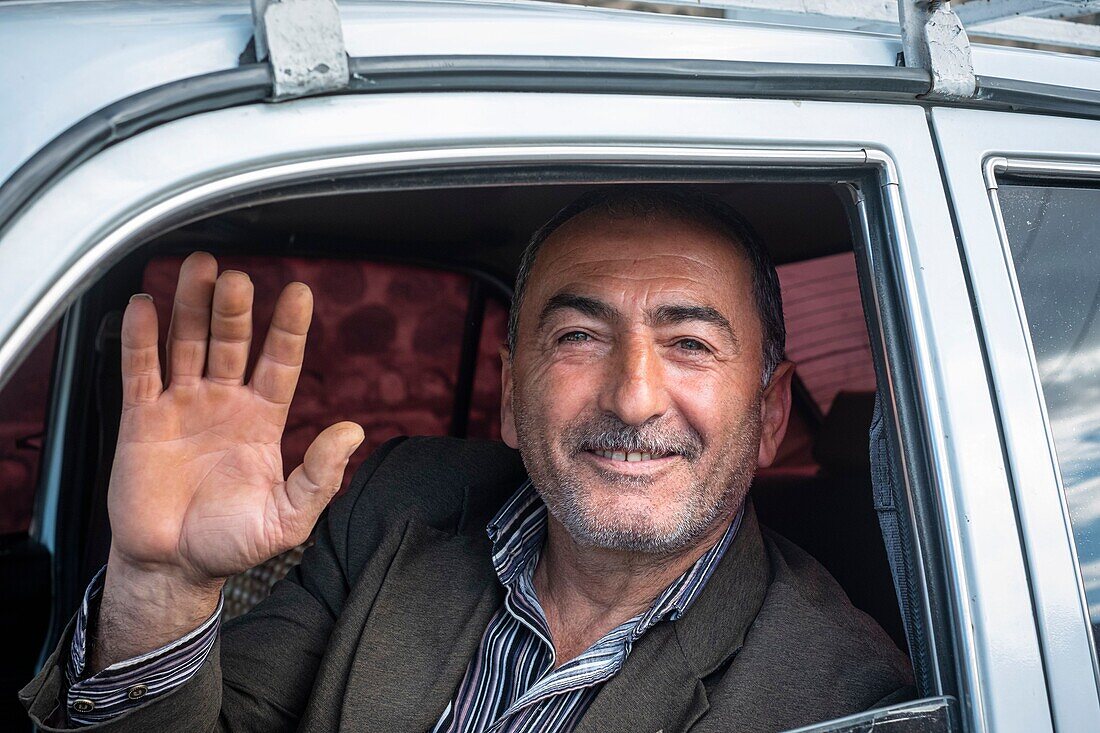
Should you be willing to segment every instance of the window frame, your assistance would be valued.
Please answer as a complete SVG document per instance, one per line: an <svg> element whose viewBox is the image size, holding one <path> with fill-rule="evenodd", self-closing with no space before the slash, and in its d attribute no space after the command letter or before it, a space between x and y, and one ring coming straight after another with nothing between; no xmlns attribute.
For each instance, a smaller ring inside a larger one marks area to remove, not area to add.
<svg viewBox="0 0 1100 733"><path fill-rule="evenodd" d="M156 233L249 201L260 192L343 176L421 174L430 178L490 169L572 168L575 181L596 166L619 166L622 170L667 167L721 167L740 180L788 179L796 175L832 183L848 181L867 242L862 249L875 276L876 304L893 292L898 304L875 314L878 324L893 324L876 335L892 371L887 390L909 460L905 475L925 470L907 486L915 535L926 540L919 565L927 577L943 577L935 602L942 605L929 627L934 682L928 694L960 694L971 729L1049 730L1047 700L1019 694L1042 680L1036 641L1019 618L1031 618L1020 548L995 522L964 523L971 496L965 489L987 470L954 458L969 451L999 461L987 446L996 428L991 404L973 400L987 385L980 364L947 382L940 368L945 345L953 354L978 355L974 322L945 316L968 297L923 110L915 106L770 100L640 98L629 96L477 93L343 97L226 109L168 123L113 146L81 164L41 194L4 233L0 253L0 281L20 284L11 310L0 309L0 371L13 364L26 341L78 298L91 280ZM980 588L1007 587L1023 605L1006 616ZM969 394L968 432L954 429L961 417L955 403ZM53 260L39 249L31 260L29 243L44 241L62 255ZM1000 559L996 566L965 562L968 553ZM1021 653L1004 663L997 655L1007 642ZM7 272L3 266L5 253L21 266ZM438 128L438 119L450 120L445 135ZM981 626L994 644L973 633Z"/></svg>
<svg viewBox="0 0 1100 733"><path fill-rule="evenodd" d="M932 114L970 280L985 353L996 400L1003 445L1017 516L1017 529L1024 547L1053 716L1058 725L1071 729L1100 729L1100 666L1095 649L1076 549L1033 346L997 194L998 179L1079 183L1088 178L1100 179L1100 122L999 113L976 114L969 110L935 109Z"/></svg>

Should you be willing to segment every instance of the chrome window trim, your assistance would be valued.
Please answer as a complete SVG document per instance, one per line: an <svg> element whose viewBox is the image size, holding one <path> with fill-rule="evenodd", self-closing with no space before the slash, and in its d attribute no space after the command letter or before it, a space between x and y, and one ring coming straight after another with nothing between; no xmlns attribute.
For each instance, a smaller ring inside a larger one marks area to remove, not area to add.
<svg viewBox="0 0 1100 733"><path fill-rule="evenodd" d="M1021 332L1027 347L1025 358L1032 377L1032 385L1042 419L1042 430L1048 451L1049 467L1057 491L1063 524L1061 528L1072 551L1071 556L1083 617L1083 624L1092 650L1093 674L1097 689L1100 690L1100 650L1096 646L1073 528L1066 494L1033 341L1006 227L998 196L999 182L996 177L1003 174L1036 177L1035 185L1054 185L1067 179L1074 182L1094 180L1100 185L1100 162L1077 162L1009 157L1001 155L989 155L982 166L987 191ZM1018 500L1025 492L1017 491Z"/></svg>
<svg viewBox="0 0 1100 733"><path fill-rule="evenodd" d="M98 237L48 288L39 294L33 307L21 315L17 326L0 342L0 389L5 375L10 373L22 346L47 329L52 318L58 317L80 282L128 253L142 237L151 234L164 220L233 195L243 195L270 186L288 186L330 175L339 176L437 168L556 162L560 164L581 163L677 163L749 165L790 165L879 166L887 183L897 186L897 173L889 156L878 151L848 150L746 149L608 146L499 146L372 153L307 160L259 168L195 186L135 213L122 224Z"/></svg>
<svg viewBox="0 0 1100 733"><path fill-rule="evenodd" d="M899 458L902 464L900 474L905 483L904 490L911 527L910 533L917 559L918 582L923 590L921 594L921 611L925 627L928 631L929 653L936 694L943 694L944 689L936 633L931 610L926 569L927 554L915 525L918 515L913 501L912 472L911 462L904 450L899 450ZM897 259L908 262L910 251L908 237L896 216L902 212L898 182L885 175L881 187L887 214L886 228L894 233L896 245L903 255ZM855 188L856 206L864 239L864 246L869 270L873 272L880 268L870 241L870 223L865 196ZM876 334L884 354L888 352L886 332L883 327L882 298L876 278L872 276L869 280L878 328ZM887 358L883 366L887 381L885 388L893 415L898 415L900 408L896 385L897 376L894 364ZM903 270L904 286L902 296L905 301L906 328L912 330L911 299L914 292L911 274ZM961 629L963 649L970 650L974 648L975 641L968 624L957 624ZM902 427L899 421L893 420L896 444L903 447ZM970 669L967 677L972 680L980 679L976 669ZM918 394L925 395L928 385L918 384ZM929 441L931 432L925 422L925 442ZM956 636L960 636L960 628L955 629ZM922 369L919 373L927 375Z"/></svg>
<svg viewBox="0 0 1100 733"><path fill-rule="evenodd" d="M56 570L58 543L56 531L62 487L60 483L66 443L63 432L46 429L39 478L33 504L29 536L43 545L49 554L51 567L51 598L56 601L61 596L60 579ZM83 303L77 300L69 310L58 333L54 372L46 425L68 425L74 376L78 355L75 345L79 339L75 326L80 320ZM48 630L64 623L58 616L60 609L57 602L50 602ZM40 651L35 670L42 668L53 648L47 643Z"/></svg>

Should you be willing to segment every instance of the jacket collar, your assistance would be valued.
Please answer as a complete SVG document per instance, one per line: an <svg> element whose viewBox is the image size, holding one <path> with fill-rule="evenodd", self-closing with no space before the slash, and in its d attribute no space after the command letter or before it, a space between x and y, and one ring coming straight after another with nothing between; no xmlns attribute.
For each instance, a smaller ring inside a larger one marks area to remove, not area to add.
<svg viewBox="0 0 1100 733"><path fill-rule="evenodd" d="M455 535L410 519L359 636L344 695L340 731L431 730L457 688L490 619L504 598L489 558L489 542L485 536Z"/></svg>
<svg viewBox="0 0 1100 733"><path fill-rule="evenodd" d="M699 678L708 676L741 648L748 630L760 611L772 578L759 523L750 499L746 500L741 526L732 544L692 609L672 626L689 663Z"/></svg>

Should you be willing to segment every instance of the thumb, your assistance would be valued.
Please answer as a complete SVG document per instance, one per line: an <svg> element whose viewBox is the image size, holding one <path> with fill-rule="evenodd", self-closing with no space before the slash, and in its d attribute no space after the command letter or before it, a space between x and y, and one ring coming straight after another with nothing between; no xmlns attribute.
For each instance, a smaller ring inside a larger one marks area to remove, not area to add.
<svg viewBox="0 0 1100 733"><path fill-rule="evenodd" d="M291 473L286 483L287 498L291 506L308 522L309 528L340 487L345 469L351 456L364 439L363 429L353 422L340 422L323 430L306 451L302 464Z"/></svg>

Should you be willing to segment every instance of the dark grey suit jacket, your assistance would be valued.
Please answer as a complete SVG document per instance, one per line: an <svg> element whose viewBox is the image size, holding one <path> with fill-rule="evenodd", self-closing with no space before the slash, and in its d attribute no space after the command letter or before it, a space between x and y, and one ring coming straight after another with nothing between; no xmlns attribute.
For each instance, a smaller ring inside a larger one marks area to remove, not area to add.
<svg viewBox="0 0 1100 733"><path fill-rule="evenodd" d="M382 731L429 731L452 696L490 618L504 598L491 562L485 525L526 476L516 453L499 444L438 438L391 440L358 470L349 491L332 505L319 522L316 545L306 552L303 563L249 614L226 625L219 644L196 676L171 693L94 730L105 731ZM908 698L912 692L907 660L870 618L852 607L836 582L807 553L760 527L750 505L736 539L695 604L680 621L659 623L637 642L620 673L604 685L580 724L579 733L611 731L775 732ZM39 674L20 694L32 717L47 730L63 729L64 665L70 642L70 631Z"/></svg>

